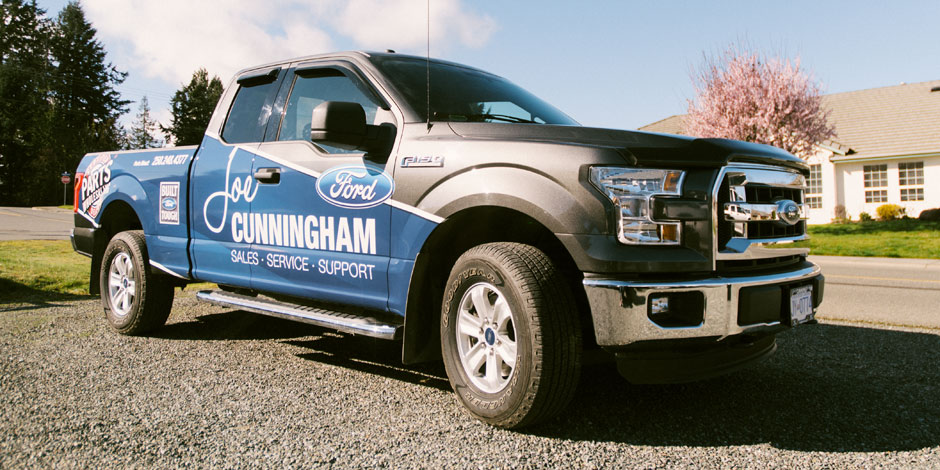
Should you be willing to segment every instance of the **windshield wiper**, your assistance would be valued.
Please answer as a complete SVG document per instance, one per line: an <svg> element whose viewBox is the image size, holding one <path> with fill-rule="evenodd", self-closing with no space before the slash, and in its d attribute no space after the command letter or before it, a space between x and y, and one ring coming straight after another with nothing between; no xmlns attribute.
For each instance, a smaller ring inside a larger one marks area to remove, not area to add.
<svg viewBox="0 0 940 470"><path fill-rule="evenodd" d="M484 113L478 114L471 115L471 118L476 118L507 122L516 123L537 123L536 121L532 120L509 115L499 114Z"/></svg>

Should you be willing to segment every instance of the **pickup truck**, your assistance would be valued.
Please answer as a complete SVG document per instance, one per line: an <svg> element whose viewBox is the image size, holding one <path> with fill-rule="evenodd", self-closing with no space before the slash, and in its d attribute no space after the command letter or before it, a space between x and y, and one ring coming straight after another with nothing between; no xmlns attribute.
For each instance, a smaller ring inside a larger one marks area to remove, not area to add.
<svg viewBox="0 0 940 470"><path fill-rule="evenodd" d="M197 292L198 299L231 308L300 321L348 333L398 341L404 364L441 360L458 399L474 417L499 427L515 428L546 420L566 407L579 385L583 353L612 357L620 373L635 384L693 381L729 372L775 352L775 334L813 320L825 285L819 268L806 260L807 250L787 244L807 238L803 205L807 164L778 148L746 142L583 127L556 108L501 77L456 63L391 53L348 52L306 57L239 71L219 101L200 146L87 154L77 169L73 247L91 258L90 291L100 294L108 323L121 334L142 335L165 324L176 288L197 280L218 284L219 290Z"/></svg>

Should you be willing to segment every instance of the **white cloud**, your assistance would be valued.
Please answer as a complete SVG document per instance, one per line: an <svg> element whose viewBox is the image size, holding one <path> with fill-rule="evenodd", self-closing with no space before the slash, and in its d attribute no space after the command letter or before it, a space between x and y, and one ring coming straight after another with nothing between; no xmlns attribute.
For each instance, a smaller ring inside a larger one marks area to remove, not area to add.
<svg viewBox="0 0 940 470"><path fill-rule="evenodd" d="M338 16L336 29L343 34L351 37L360 45L368 49L405 48L415 48L426 44L428 32L428 20L430 20L430 37L432 47L445 47L456 40L465 46L478 47L486 43L496 29L496 22L490 17L467 12L459 0L434 0L430 2L423 0L348 0Z"/></svg>
<svg viewBox="0 0 940 470"><path fill-rule="evenodd" d="M365 49L408 48L422 50L426 40L426 0L266 0L83 0L82 4L89 18L108 47L112 62L135 75L163 80L176 84L187 83L196 69L204 67L227 83L234 73L244 67L286 58L333 51L337 42L352 42ZM485 44L496 28L496 22L490 17L467 11L460 0L430 0L432 49L439 51L454 43L476 48ZM342 37L332 38L328 31L333 31Z"/></svg>
<svg viewBox="0 0 940 470"><path fill-rule="evenodd" d="M288 0L270 0L263 2L248 0L125 0L121 1L85 0L82 4L88 16L107 44L114 46L114 62L134 73L178 83L187 83L196 69L204 67L212 74L218 74L225 83L236 71L247 66L289 57L329 51L333 47L329 34L315 26L319 8Z"/></svg>

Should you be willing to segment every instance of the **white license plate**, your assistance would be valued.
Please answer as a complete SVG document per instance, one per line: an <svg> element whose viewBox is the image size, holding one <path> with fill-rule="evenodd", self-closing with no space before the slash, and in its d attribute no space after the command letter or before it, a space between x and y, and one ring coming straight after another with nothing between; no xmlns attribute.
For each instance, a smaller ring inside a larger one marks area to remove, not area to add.
<svg viewBox="0 0 940 470"><path fill-rule="evenodd" d="M813 319L812 289L813 285L808 285L790 290L790 304L791 326L795 326L809 321Z"/></svg>

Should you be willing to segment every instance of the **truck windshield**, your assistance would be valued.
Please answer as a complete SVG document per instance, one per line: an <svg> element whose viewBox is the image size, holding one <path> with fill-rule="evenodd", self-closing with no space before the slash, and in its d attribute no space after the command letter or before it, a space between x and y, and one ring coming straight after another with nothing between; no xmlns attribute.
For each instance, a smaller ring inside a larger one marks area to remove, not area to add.
<svg viewBox="0 0 940 470"><path fill-rule="evenodd" d="M431 121L472 122L502 122L540 124L579 125L575 121L556 108L507 80L485 72L461 66L430 61L430 75ZM427 90L428 65L425 60L403 57L376 55L371 58L376 67L391 81L423 121L428 119Z"/></svg>

